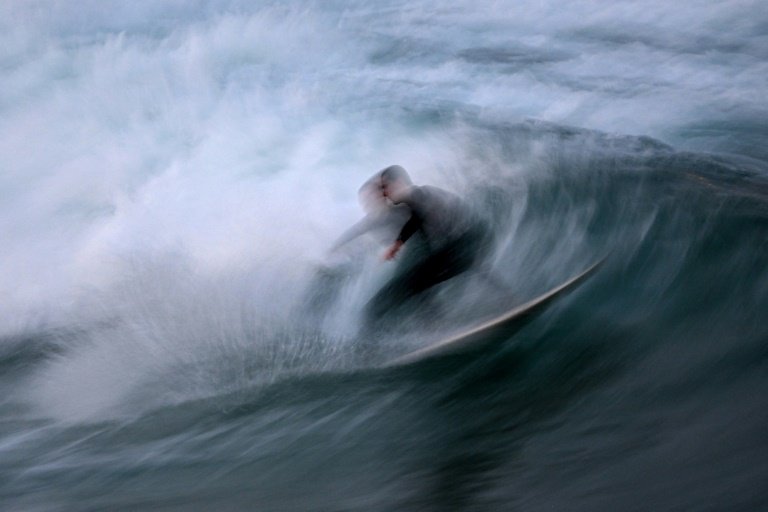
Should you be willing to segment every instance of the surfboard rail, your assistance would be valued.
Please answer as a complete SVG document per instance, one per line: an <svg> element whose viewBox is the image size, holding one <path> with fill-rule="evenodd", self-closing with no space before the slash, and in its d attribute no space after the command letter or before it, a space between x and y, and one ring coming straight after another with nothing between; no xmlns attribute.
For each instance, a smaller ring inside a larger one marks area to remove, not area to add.
<svg viewBox="0 0 768 512"><path fill-rule="evenodd" d="M558 286L535 298L499 316L451 336L445 339L408 353L385 363L384 367L402 366L412 364L429 358L458 353L481 348L501 337L507 338L519 330L538 312L557 298L562 297L568 292L574 289L597 271L608 257L604 257L592 264L581 272Z"/></svg>

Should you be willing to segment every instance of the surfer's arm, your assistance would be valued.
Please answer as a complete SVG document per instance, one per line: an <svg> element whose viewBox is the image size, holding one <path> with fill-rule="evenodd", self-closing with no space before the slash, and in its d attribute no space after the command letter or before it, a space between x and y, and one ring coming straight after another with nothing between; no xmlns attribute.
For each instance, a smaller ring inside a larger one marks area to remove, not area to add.
<svg viewBox="0 0 768 512"><path fill-rule="evenodd" d="M385 254L384 257L385 260L392 260L396 255L399 251L403 244L402 240L396 240L389 248Z"/></svg>
<svg viewBox="0 0 768 512"><path fill-rule="evenodd" d="M411 216L401 230L397 240L389 247L384 256L384 260L392 260L396 255L404 244L420 227L422 223L421 218L414 212L412 212Z"/></svg>
<svg viewBox="0 0 768 512"><path fill-rule="evenodd" d="M400 232L397 239L396 243L400 241L400 245L404 244L422 225L422 221L420 217L414 211L409 219L403 227Z"/></svg>
<svg viewBox="0 0 768 512"><path fill-rule="evenodd" d="M334 243L330 249L330 252L334 252L343 246L348 243L376 227L377 224L376 219L369 215L365 217L346 230Z"/></svg>

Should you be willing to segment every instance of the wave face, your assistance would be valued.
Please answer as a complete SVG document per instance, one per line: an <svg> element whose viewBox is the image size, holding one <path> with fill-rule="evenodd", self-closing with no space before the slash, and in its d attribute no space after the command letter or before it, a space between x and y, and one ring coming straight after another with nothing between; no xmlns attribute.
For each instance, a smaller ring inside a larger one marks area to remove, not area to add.
<svg viewBox="0 0 768 512"><path fill-rule="evenodd" d="M600 8L592 2L365 2L150 2L7 2L0 6L0 162L0 266L0 385L0 501L12 510L649 510L757 510L767 508L768 260L768 134L765 78L768 74L768 16L753 2L625 2ZM330 261L325 253L336 238L362 216L356 189L376 171L395 162L409 169L416 181L457 191L476 207L492 226L491 281L471 277L444 285L430 307L416 308L397 329L374 340L357 337L363 305L392 272L376 240L360 240ZM376 366L468 322L491 315L545 292L607 254L607 262L589 281L542 313L513 337L479 353L384 371ZM306 314L308 296L327 308L322 316ZM366 364L356 356L365 344L376 349Z"/></svg>

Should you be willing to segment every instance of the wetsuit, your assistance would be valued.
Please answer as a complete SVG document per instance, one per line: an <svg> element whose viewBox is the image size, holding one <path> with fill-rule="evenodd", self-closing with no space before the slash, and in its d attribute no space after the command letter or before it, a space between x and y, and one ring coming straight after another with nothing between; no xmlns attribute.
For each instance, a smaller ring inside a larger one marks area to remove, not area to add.
<svg viewBox="0 0 768 512"><path fill-rule="evenodd" d="M390 310L405 303L409 299L436 285L468 270L478 259L486 244L488 233L487 227L473 213L463 200L454 194L438 188L429 186L413 186L406 197L398 203L407 205L412 213L398 235L397 240L404 243L416 234L422 235L427 253L417 262L391 280L366 305L366 315L368 323L374 323Z"/></svg>

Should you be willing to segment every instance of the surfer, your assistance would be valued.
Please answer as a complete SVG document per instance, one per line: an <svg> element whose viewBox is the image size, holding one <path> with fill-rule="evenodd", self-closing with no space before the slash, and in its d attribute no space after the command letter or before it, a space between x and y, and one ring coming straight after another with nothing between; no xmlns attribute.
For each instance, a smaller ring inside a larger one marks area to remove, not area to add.
<svg viewBox="0 0 768 512"><path fill-rule="evenodd" d="M407 206L409 214L397 237L384 254L385 260L393 260L407 242L417 236L421 239L422 250L417 261L400 272L378 291L365 307L367 329L381 319L390 311L407 303L413 298L437 285L469 270L480 258L487 246L489 231L485 224L458 195L434 186L415 186L404 168L393 164L376 174L373 179L378 178L381 196L397 207Z"/></svg>

